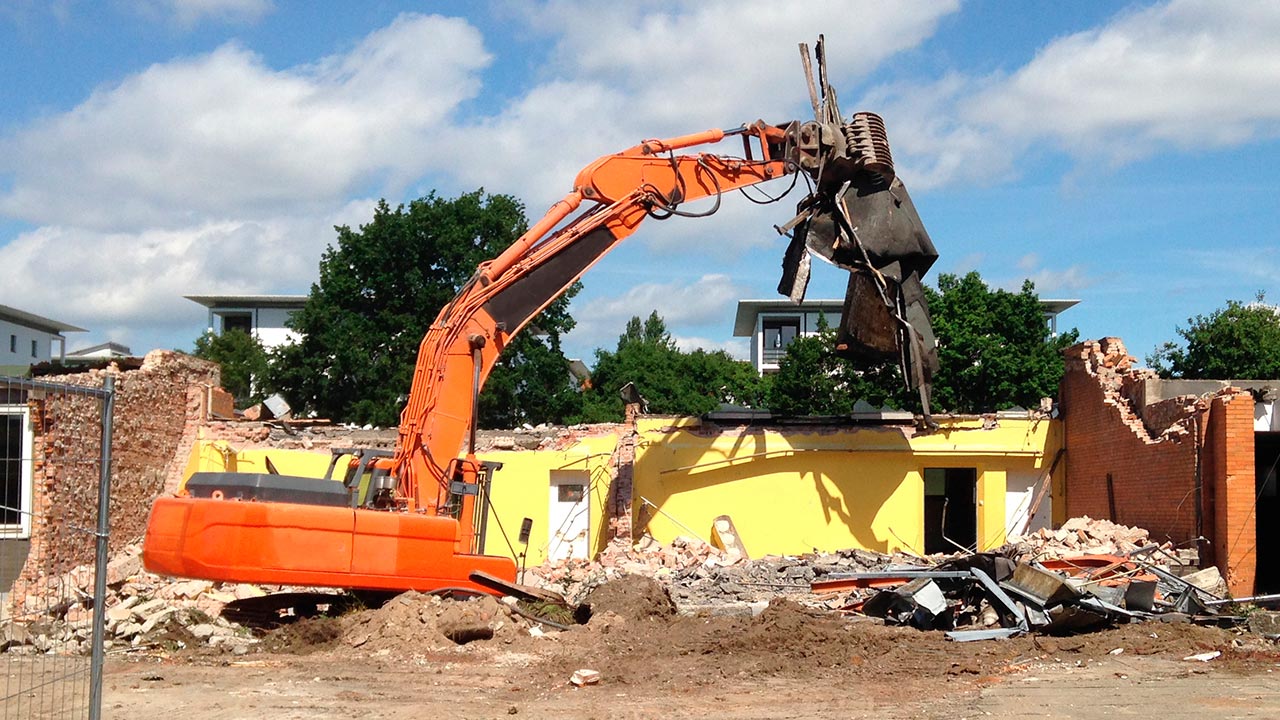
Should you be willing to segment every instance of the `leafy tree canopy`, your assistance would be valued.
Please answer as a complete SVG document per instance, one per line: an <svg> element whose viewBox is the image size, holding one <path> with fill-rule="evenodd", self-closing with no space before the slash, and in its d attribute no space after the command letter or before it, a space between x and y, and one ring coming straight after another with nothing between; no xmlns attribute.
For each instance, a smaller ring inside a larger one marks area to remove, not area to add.
<svg viewBox="0 0 1280 720"><path fill-rule="evenodd" d="M903 407L905 392L896 366L889 365L861 368L836 354L837 330L828 324L825 316L820 316L817 335L795 337L788 345L769 388L768 407L774 413L786 415L846 415L852 412L854 403L861 399L876 407L887 405Z"/></svg>
<svg viewBox="0 0 1280 720"><path fill-rule="evenodd" d="M240 329L232 329L219 334L208 331L196 340L193 354L197 357L217 363L221 366L221 386L234 396L237 405L243 408L261 401L265 397L263 384L268 374L268 355L258 339Z"/></svg>
<svg viewBox="0 0 1280 720"><path fill-rule="evenodd" d="M1060 351L1077 341L1078 333L1074 330L1051 337L1032 283L1027 280L1019 293L989 288L976 271L963 276L940 274L937 290L926 286L926 295L939 345L940 369L933 381L932 410L962 413L988 412L1014 406L1032 407L1042 397L1054 397L1065 366ZM876 408L885 405L919 411L918 393L906 389L896 366L887 364L873 367L858 366L834 354L835 330L823 327L817 336L798 338L790 343L773 382L769 404L772 411L785 414L847 414L856 400L863 399Z"/></svg>
<svg viewBox="0 0 1280 720"><path fill-rule="evenodd" d="M940 274L936 293L927 287L928 300L939 342L940 370L935 377L933 401L939 409L960 413L990 412L1014 406L1034 407L1042 397L1055 397L1065 368L1062 351L1079 340L1075 328L1052 338L1032 282L1026 279L1018 293L989 288L976 271L963 276Z"/></svg>
<svg viewBox="0 0 1280 720"><path fill-rule="evenodd" d="M1280 308L1265 303L1265 295L1259 292L1254 303L1227 301L1226 307L1218 309L1207 316L1201 315L1188 319L1187 326L1175 329L1186 346L1168 342L1159 347L1147 359L1147 363L1163 377L1193 379L1265 379L1280 378Z"/></svg>
<svg viewBox="0 0 1280 720"><path fill-rule="evenodd" d="M671 337L662 318L654 311L643 321L637 316L631 319L620 336L615 351L597 350L590 389L583 393L582 419L587 422L621 421L625 405L618 392L628 382L633 383L646 402L649 412L659 414L703 414L715 410L723 403L760 407L764 397L761 380L749 363L736 360L723 351L680 351Z"/></svg>
<svg viewBox="0 0 1280 720"><path fill-rule="evenodd" d="M480 190L447 200L433 194L392 209L384 200L377 205L372 221L355 229L337 226L337 242L322 255L318 282L312 286L307 302L290 324L302 339L280 350L272 365L272 380L293 405L336 420L394 426L410 387L419 344L442 307L453 298L481 262L499 254L525 231L527 223L521 204L509 195L487 195ZM576 286L533 321L546 340L524 333L511 344L490 379L495 391L482 397L482 423L561 420L553 414L573 401L551 402L545 398L572 392L567 363L559 349L559 335L574 326L566 308Z"/></svg>

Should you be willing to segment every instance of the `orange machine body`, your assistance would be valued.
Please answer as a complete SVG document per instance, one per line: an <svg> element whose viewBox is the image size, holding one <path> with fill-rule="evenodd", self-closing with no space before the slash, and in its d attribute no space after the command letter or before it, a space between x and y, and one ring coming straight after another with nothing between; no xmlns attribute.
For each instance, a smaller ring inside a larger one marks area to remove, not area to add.
<svg viewBox="0 0 1280 720"><path fill-rule="evenodd" d="M244 502L184 497L159 498L153 506L143 553L144 564L152 573L233 582L340 587L371 590L435 590L452 586L490 593L469 579L470 572L478 570L514 583L517 570L510 558L456 552L459 524L453 518L387 511L266 502Z"/></svg>

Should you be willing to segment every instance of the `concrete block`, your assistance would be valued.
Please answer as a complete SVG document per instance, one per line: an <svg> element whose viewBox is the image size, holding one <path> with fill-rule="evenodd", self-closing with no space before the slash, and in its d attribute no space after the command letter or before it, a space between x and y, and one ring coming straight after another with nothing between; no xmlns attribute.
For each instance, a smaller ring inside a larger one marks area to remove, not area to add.
<svg viewBox="0 0 1280 720"><path fill-rule="evenodd" d="M1280 637L1280 612L1276 611L1255 611L1248 616L1248 627L1251 632L1269 637Z"/></svg>

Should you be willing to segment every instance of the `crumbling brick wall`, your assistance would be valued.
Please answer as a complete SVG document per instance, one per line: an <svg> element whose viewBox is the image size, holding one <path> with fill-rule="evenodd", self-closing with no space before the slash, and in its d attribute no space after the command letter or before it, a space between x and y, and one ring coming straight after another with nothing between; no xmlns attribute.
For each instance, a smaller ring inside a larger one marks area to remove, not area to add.
<svg viewBox="0 0 1280 720"><path fill-rule="evenodd" d="M1186 542L1197 537L1196 488L1196 444L1194 416L1160 417L1163 433L1152 435L1131 400L1131 387L1152 373L1132 368L1135 361L1117 338L1087 341L1065 350L1066 371L1059 390L1066 448L1066 507L1068 517L1087 515L1148 529L1156 541Z"/></svg>
<svg viewBox="0 0 1280 720"><path fill-rule="evenodd" d="M205 416L204 400L221 381L218 365L173 351L156 350L146 356L140 369L122 372L116 367L42 379L51 383L102 388L106 373L115 376L111 479L111 548L114 552L142 536L152 501L163 491L165 478L172 468L186 461L176 453L187 426ZM33 430L33 517L30 555L19 581L30 581L60 573L93 560L100 470L101 424L100 402L94 398L51 391L34 393L30 399Z"/></svg>
<svg viewBox="0 0 1280 720"><path fill-rule="evenodd" d="M1185 395L1138 408L1136 389L1155 376L1153 371L1134 368L1134 361L1117 337L1085 342L1065 350L1066 371L1059 390L1067 453L1065 490L1067 515L1100 517L1150 530L1152 539L1197 547L1197 538L1202 536L1210 542L1198 542L1202 565L1217 565L1235 596L1252 593L1256 568L1253 400L1249 394L1229 387L1206 399Z"/></svg>

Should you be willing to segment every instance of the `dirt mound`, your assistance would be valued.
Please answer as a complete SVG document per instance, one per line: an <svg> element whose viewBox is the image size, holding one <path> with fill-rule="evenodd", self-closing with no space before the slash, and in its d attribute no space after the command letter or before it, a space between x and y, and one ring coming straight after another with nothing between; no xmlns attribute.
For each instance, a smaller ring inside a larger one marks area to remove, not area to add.
<svg viewBox="0 0 1280 720"><path fill-rule="evenodd" d="M1221 664L1275 662L1276 652L1234 647L1241 642L1231 631L1185 624L1144 623L1062 639L1027 635L1009 640L960 643L947 640L943 632L923 632L907 627L885 626L873 619L848 617L809 608L784 599L775 599L758 617L672 617L662 621L638 621L600 610L589 624L559 635L555 646L544 646L545 660L540 669L552 679L566 679L578 667L600 670L604 684L640 687L706 685L734 678L799 678L819 676L846 681L865 681L904 691L957 680L991 681L1031 662L1106 662L1114 648L1123 647L1126 654L1151 655L1179 661L1186 656L1212 650L1222 650Z"/></svg>
<svg viewBox="0 0 1280 720"><path fill-rule="evenodd" d="M264 651L299 655L303 655L336 648L344 633L343 623L340 618L328 617L318 617L302 619L279 627L266 634L259 647Z"/></svg>
<svg viewBox="0 0 1280 720"><path fill-rule="evenodd" d="M433 649L452 644L439 630L436 622L443 602L439 597L411 591L396 596L377 609L355 612L344 618L343 646L369 651L394 650L405 648Z"/></svg>
<svg viewBox="0 0 1280 720"><path fill-rule="evenodd" d="M386 651L398 655L451 648L474 641L513 637L524 622L512 616L507 607L491 596L485 595L476 598L453 600L411 591L398 595L379 608L352 613L343 618L342 645L364 651Z"/></svg>
<svg viewBox="0 0 1280 720"><path fill-rule="evenodd" d="M1122 625L1106 631L1063 637L1039 637L1036 641L1037 647L1051 654L1071 653L1099 659L1117 648L1123 648L1124 652L1140 655L1158 655L1176 658L1213 650L1226 650L1231 648L1234 635L1220 628L1204 627L1187 623L1175 624L1149 622L1137 624Z"/></svg>
<svg viewBox="0 0 1280 720"><path fill-rule="evenodd" d="M492 596L485 595L470 601L445 603L436 619L436 628L443 636L460 645L475 641L492 639L498 630L511 624L508 610Z"/></svg>
<svg viewBox="0 0 1280 720"><path fill-rule="evenodd" d="M668 619L675 615L676 608L666 588L652 578L638 575L626 575L606 583L590 591L582 604L589 609L589 617L610 613L626 620Z"/></svg>

